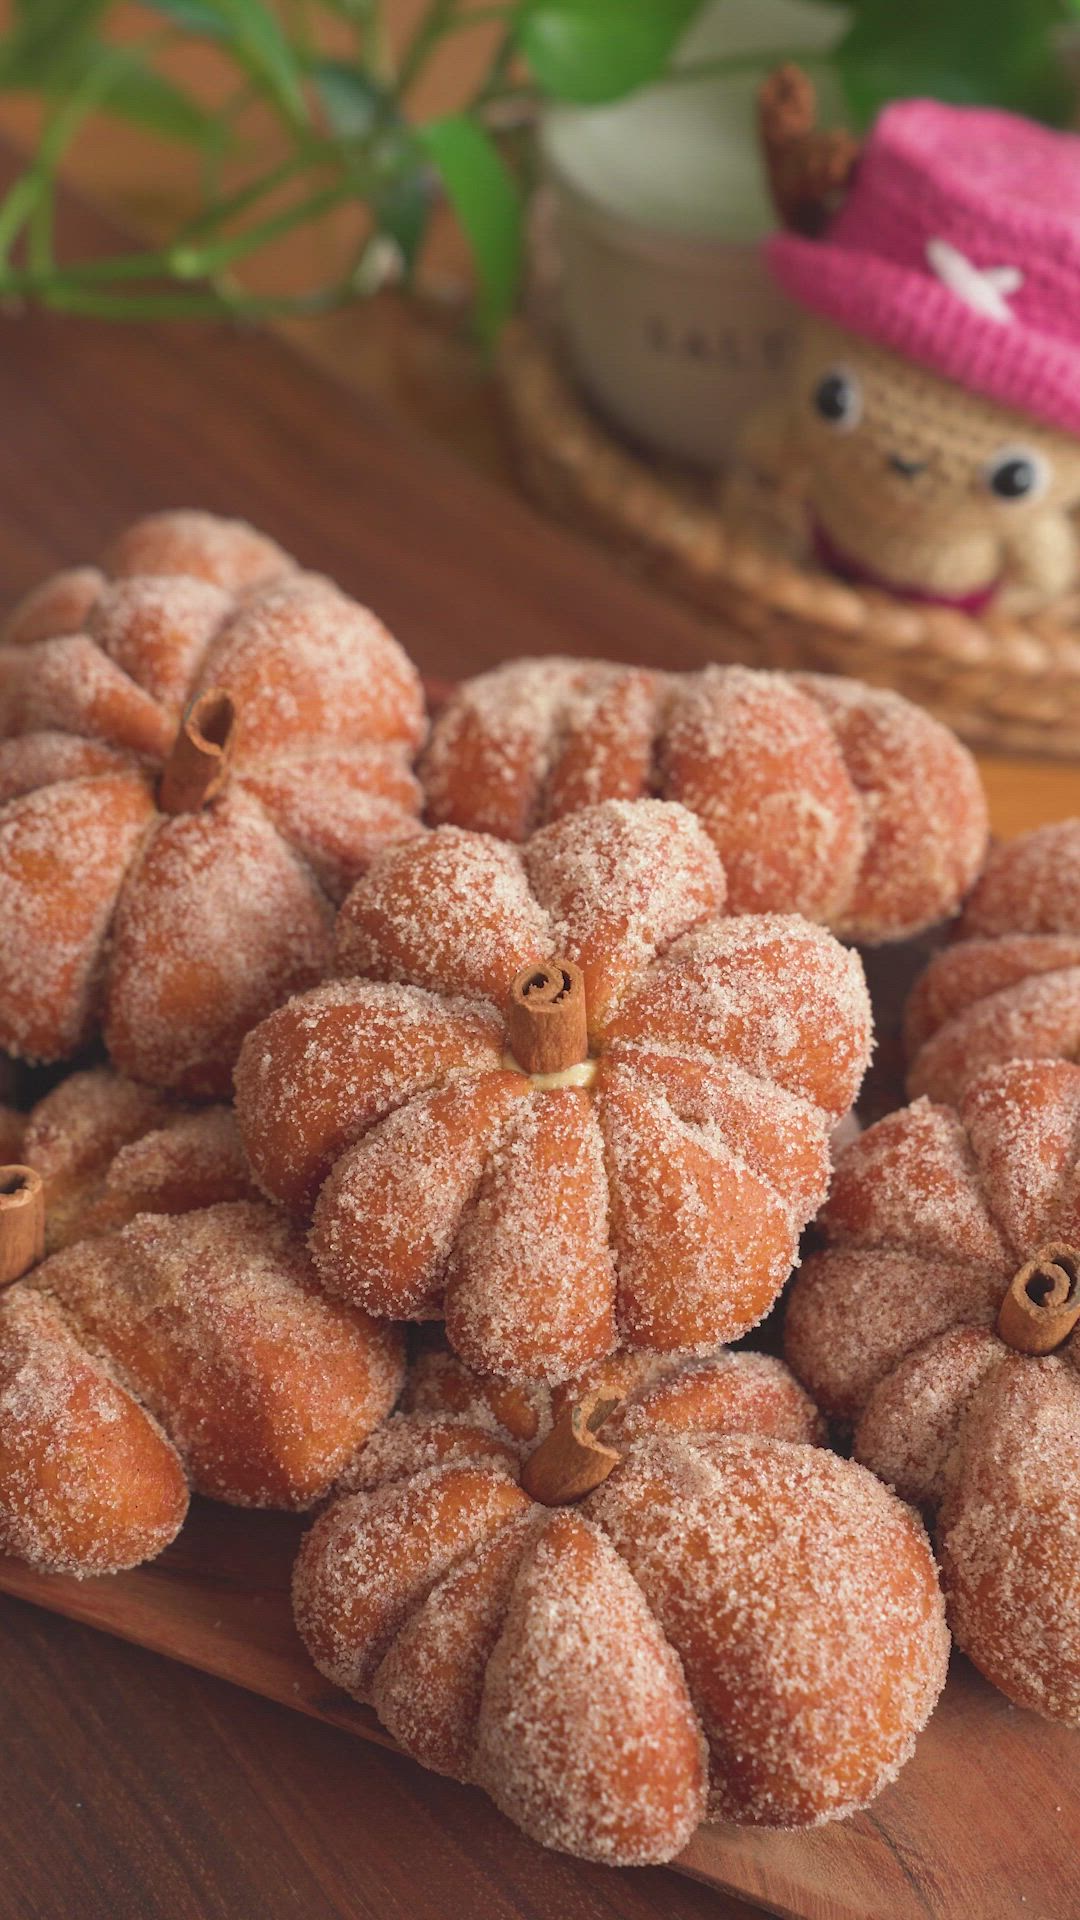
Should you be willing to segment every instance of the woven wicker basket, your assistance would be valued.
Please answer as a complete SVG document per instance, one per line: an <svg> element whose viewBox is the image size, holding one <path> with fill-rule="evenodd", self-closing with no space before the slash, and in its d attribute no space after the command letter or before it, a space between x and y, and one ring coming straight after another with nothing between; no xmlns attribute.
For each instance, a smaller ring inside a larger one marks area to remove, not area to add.
<svg viewBox="0 0 1080 1920"><path fill-rule="evenodd" d="M1020 753L1080 757L1080 593L1026 620L993 612L979 621L955 611L903 604L882 592L850 587L795 559L797 503L775 501L735 523L720 519L713 485L701 475L639 455L591 412L563 371L547 328L526 319L507 332L500 361L505 400L524 482L548 508L613 545L629 563L716 618L711 656L765 666L835 671L894 688L926 707L974 745Z"/></svg>

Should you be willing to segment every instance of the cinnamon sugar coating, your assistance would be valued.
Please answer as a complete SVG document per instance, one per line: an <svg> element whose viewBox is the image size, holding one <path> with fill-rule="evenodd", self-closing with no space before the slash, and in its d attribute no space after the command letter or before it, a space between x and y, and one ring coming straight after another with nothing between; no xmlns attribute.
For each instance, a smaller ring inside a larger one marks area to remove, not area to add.
<svg viewBox="0 0 1080 1920"><path fill-rule="evenodd" d="M70 1074L20 1119L17 1157L40 1173L45 1187L47 1252L122 1226L139 1213L169 1214L187 1212L225 1201L257 1198L232 1111L223 1105L194 1108L167 1094L129 1080L105 1067Z"/></svg>
<svg viewBox="0 0 1080 1920"><path fill-rule="evenodd" d="M46 583L16 609L0 644L0 915L7 935L0 951L0 1049L35 1059L64 1059L101 1028L121 1070L196 1098L225 1095L242 1035L286 995L323 977L330 963L332 907L385 846L417 832L420 793L409 764L426 727L419 678L380 621L321 578L301 573L273 543L244 525L200 514L152 515L121 536L101 573L79 568ZM226 689L237 713L231 776L201 812L169 817L156 810L159 779L189 702L212 685Z"/></svg>
<svg viewBox="0 0 1080 1920"><path fill-rule="evenodd" d="M311 1246L329 1290L390 1318L444 1316L452 1344L473 1367L519 1379L567 1379L623 1342L647 1349L708 1350L743 1333L768 1311L797 1257L799 1233L827 1189L830 1127L850 1107L869 1056L870 1012L860 962L821 928L790 916L723 917L725 875L701 822L681 805L648 800L603 802L542 830L525 847L447 827L384 853L347 899L338 921L338 968L352 977L291 1000L248 1036L236 1070L237 1116L255 1175L270 1197L314 1216ZM519 970L557 952L583 969L594 1070L588 1087L536 1084L515 1068L501 1008Z"/></svg>
<svg viewBox="0 0 1080 1920"><path fill-rule="evenodd" d="M188 1509L188 1483L181 1458L155 1419L126 1388L105 1359L88 1351L62 1307L47 1296L19 1284L0 1296L0 1549L36 1567L80 1576L118 1571L158 1555L177 1535Z"/></svg>
<svg viewBox="0 0 1080 1920"><path fill-rule="evenodd" d="M792 1288L785 1325L785 1355L826 1411L853 1423L856 1456L935 1517L953 1635L978 1666L1017 1703L1080 1727L1080 1616L1067 1597L1080 1586L1080 1373L1080 1338L1074 1331L1047 1360L1014 1352L995 1331L999 1307L1014 1275L1045 1245L1080 1246L1080 1066L1061 1060L1020 1060L986 1069L970 1081L956 1110L921 1100L869 1128L843 1155L821 1221L829 1245L809 1258Z"/></svg>
<svg viewBox="0 0 1080 1920"><path fill-rule="evenodd" d="M242 592L263 586L294 570L295 562L271 539L241 520L223 518L197 510L173 509L146 515L122 532L107 553L104 564L108 573L120 579L135 575L164 575L185 576L213 583L232 592Z"/></svg>
<svg viewBox="0 0 1080 1920"><path fill-rule="evenodd" d="M651 793L682 802L699 816L726 867L731 911L799 912L850 939L869 944L908 936L955 912L980 869L988 837L985 802L972 757L943 726L896 694L840 678L715 666L680 676L602 663L554 658L510 662L461 685L436 721L421 770L431 819L522 841L539 826L607 798L634 799Z"/></svg>
<svg viewBox="0 0 1080 1920"><path fill-rule="evenodd" d="M0 644L6 647L28 644L82 630L87 616L105 585L105 576L96 567L75 567L59 573L27 592L12 610L0 629Z"/></svg>
<svg viewBox="0 0 1080 1920"><path fill-rule="evenodd" d="M864 1806L906 1760L943 1684L949 1644L933 1560L917 1519L864 1469L820 1451L818 1415L781 1362L742 1352L699 1361L619 1353L564 1393L599 1384L629 1397L601 1431L622 1456L609 1479L583 1502L555 1510L535 1505L516 1486L516 1472L563 1397L534 1389L535 1432L523 1437L521 1391L432 1352L413 1371L402 1412L373 1438L349 1474L347 1491L316 1522L302 1545L292 1586L297 1623L316 1664L333 1681L374 1704L393 1737L424 1765L485 1787L503 1811L541 1844L614 1865L671 1859L710 1809L742 1822L803 1827Z"/></svg>
<svg viewBox="0 0 1080 1920"><path fill-rule="evenodd" d="M262 1203L233 1202L187 1213L182 1219L142 1213L121 1230L82 1241L52 1255L0 1299L0 1545L34 1564L84 1575L136 1564L165 1547L184 1521L188 1488L235 1505L304 1508L321 1498L393 1404L401 1385L403 1357L399 1333L321 1295L300 1236Z"/></svg>
<svg viewBox="0 0 1080 1920"><path fill-rule="evenodd" d="M972 1396L962 1427L958 1460L937 1521L942 1563L955 1635L990 1680L1021 1705L1074 1726L1080 1725L1080 1630L1075 1602L1080 1561L1080 1382L1074 1345L1064 1355L1038 1360L1008 1355Z"/></svg>
<svg viewBox="0 0 1080 1920"><path fill-rule="evenodd" d="M935 955L913 990L905 1016L909 1092L955 1103L970 1080L986 1068L1013 1058L1077 1058L1080 1054L1080 818L1047 825L993 849L957 927L957 943Z"/></svg>
<svg viewBox="0 0 1080 1920"><path fill-rule="evenodd" d="M570 1381L551 1388L538 1381L523 1383L473 1371L440 1340L429 1340L412 1361L396 1417L364 1451L366 1460L397 1431L433 1436L446 1429L472 1434L479 1430L503 1439L520 1457L546 1436L563 1408L598 1387L619 1397L620 1403L605 1423L605 1439L615 1445L650 1432L686 1433L700 1428L715 1434L748 1431L810 1445L824 1444L827 1430L815 1404L783 1361L763 1353L723 1350L702 1359L622 1348Z"/></svg>

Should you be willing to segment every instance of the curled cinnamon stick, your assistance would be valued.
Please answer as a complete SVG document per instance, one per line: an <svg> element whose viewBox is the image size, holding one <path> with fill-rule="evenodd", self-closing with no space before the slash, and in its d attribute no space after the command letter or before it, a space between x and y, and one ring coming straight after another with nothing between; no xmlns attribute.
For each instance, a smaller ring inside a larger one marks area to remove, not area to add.
<svg viewBox="0 0 1080 1920"><path fill-rule="evenodd" d="M1056 1242L1044 1246L1014 1277L1000 1307L997 1322L997 1335L1018 1352L1037 1355L1050 1353L1062 1344L1080 1319L1080 1250Z"/></svg>
<svg viewBox="0 0 1080 1920"><path fill-rule="evenodd" d="M597 1389L569 1405L558 1417L548 1435L525 1462L521 1482L524 1492L546 1506L564 1505L581 1498L605 1481L621 1458L618 1452L597 1438L598 1430L622 1401L608 1389Z"/></svg>
<svg viewBox="0 0 1080 1920"><path fill-rule="evenodd" d="M580 969L571 961L558 957L523 970L513 983L506 1009L507 1030L513 1057L529 1075L558 1074L588 1058L587 1016L584 983Z"/></svg>
<svg viewBox="0 0 1080 1920"><path fill-rule="evenodd" d="M45 1220L44 1187L40 1175L27 1165L0 1166L0 1286L5 1286L18 1279L45 1255Z"/></svg>
<svg viewBox="0 0 1080 1920"><path fill-rule="evenodd" d="M783 226L812 238L820 235L851 179L858 156L858 141L843 129L823 130L816 125L816 99L813 84L805 72L792 62L775 69L762 84L758 98L759 135L773 201Z"/></svg>
<svg viewBox="0 0 1080 1920"><path fill-rule="evenodd" d="M226 777L236 731L236 710L231 696L221 688L211 688L196 698L185 713L175 742L163 769L159 792L159 804L163 812L170 814L199 811L220 789Z"/></svg>

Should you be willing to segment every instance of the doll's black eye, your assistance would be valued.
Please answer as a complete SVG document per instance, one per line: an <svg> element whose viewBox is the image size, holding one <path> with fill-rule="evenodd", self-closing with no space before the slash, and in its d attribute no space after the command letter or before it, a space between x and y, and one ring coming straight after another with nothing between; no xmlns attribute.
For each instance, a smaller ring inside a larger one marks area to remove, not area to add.
<svg viewBox="0 0 1080 1920"><path fill-rule="evenodd" d="M861 415L861 389L854 375L842 369L834 368L823 375L814 389L813 404L820 417L836 430L847 431L856 426Z"/></svg>
<svg viewBox="0 0 1080 1920"><path fill-rule="evenodd" d="M1008 502L1030 499L1041 493L1047 484L1048 474L1046 464L1036 452L1024 447L1004 448L992 457L983 470L985 483L989 491L1002 500Z"/></svg>

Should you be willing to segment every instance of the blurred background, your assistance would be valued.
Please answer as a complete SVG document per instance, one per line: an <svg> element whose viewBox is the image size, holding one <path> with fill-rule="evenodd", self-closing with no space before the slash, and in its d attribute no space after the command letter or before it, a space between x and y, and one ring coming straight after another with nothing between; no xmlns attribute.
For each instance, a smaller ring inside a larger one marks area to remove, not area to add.
<svg viewBox="0 0 1080 1920"><path fill-rule="evenodd" d="M855 148L890 100L913 96L1004 108L1055 129L1075 126L1080 72L1080 0L894 0L249 0L4 0L0 7L0 137L12 151L0 212L0 302L6 310L89 316L117 327L162 319L200 327L272 328L338 380L379 398L488 476L516 486L714 621L715 657L852 672L920 699L982 749L1080 757L1080 593L1058 594L1028 612L995 608L978 620L839 584L807 547L804 508L776 488L746 538L725 486L751 422L782 388L800 319L765 271L761 243L775 226L756 108L762 80L784 62L804 74L818 130ZM87 260L66 244L60 195L68 184L112 218L117 244Z"/></svg>
<svg viewBox="0 0 1080 1920"><path fill-rule="evenodd" d="M0 213L0 296L120 318L171 312L280 325L303 351L360 384L372 384L488 470L505 470L507 448L494 419L490 350L524 286L526 203L544 178L562 216L569 349L577 379L616 427L689 459L722 461L739 420L784 352L777 300L755 267L757 243L772 221L755 134L753 100L760 78L780 59L796 59L813 75L823 117L861 129L888 98L902 93L1004 105L1061 126L1074 117L1076 0L995 0L974 18L967 0L576 0L152 0L6 0L0 11L0 130L28 161ZM147 268L97 262L89 280L54 245L56 180L72 180L147 250ZM703 393L718 412L707 432L700 425ZM644 349L630 327L652 328Z"/></svg>

